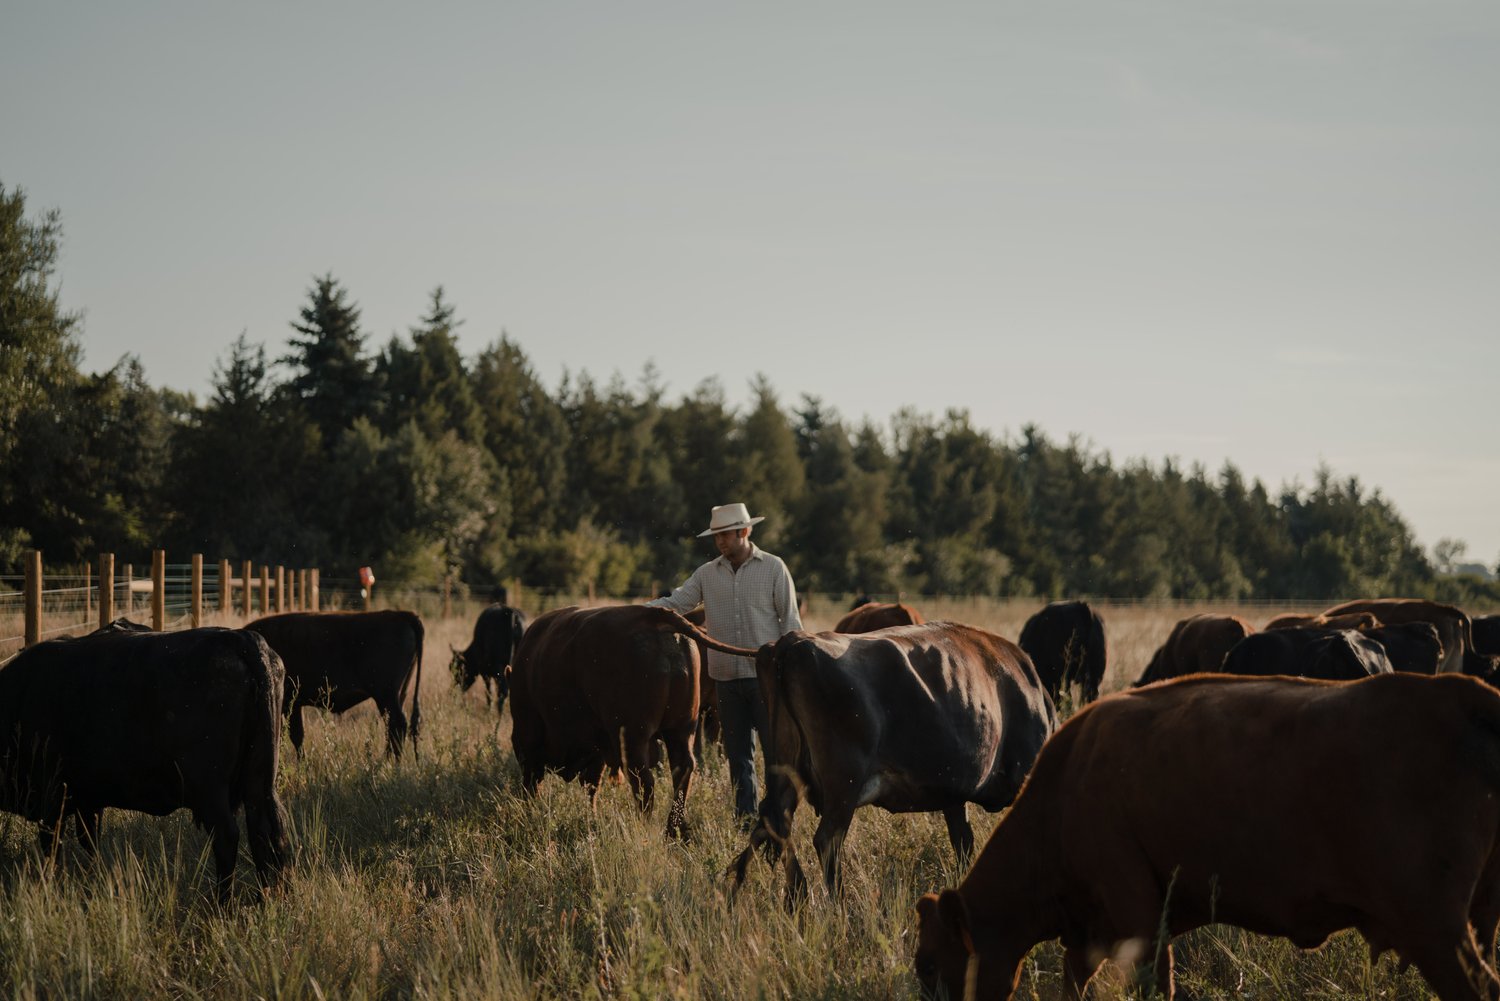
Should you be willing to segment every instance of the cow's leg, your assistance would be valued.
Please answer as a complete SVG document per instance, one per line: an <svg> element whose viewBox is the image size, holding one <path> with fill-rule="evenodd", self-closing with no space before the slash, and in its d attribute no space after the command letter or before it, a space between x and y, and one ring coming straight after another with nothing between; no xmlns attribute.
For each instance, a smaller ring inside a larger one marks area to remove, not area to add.
<svg viewBox="0 0 1500 1001"><path fill-rule="evenodd" d="M228 903L237 857L239 838L239 829L236 817L228 802L227 795L222 795L201 814L202 824L210 835L215 866L218 899L221 904Z"/></svg>
<svg viewBox="0 0 1500 1001"><path fill-rule="evenodd" d="M1475 887L1469 913L1469 919L1482 955L1493 963L1496 956L1496 934L1500 927L1500 852L1496 852L1487 860L1486 865Z"/></svg>
<svg viewBox="0 0 1500 1001"><path fill-rule="evenodd" d="M653 808L655 777L652 769L655 738L648 735L628 734L623 727L619 735L624 769L639 809L644 814L649 814Z"/></svg>
<svg viewBox="0 0 1500 1001"><path fill-rule="evenodd" d="M840 868L840 850L853 817L853 806L839 802L826 804L813 838L814 845L819 857L826 885L831 895L838 896L842 891Z"/></svg>
<svg viewBox="0 0 1500 1001"><path fill-rule="evenodd" d="M1089 983L1101 964L1097 950L1086 941L1080 940L1065 942L1064 967L1064 997L1072 1001L1082 1001Z"/></svg>
<svg viewBox="0 0 1500 1001"><path fill-rule="evenodd" d="M757 820L750 829L747 845L730 867L731 893L743 883L750 860L759 849L770 864L781 856L787 879L787 900L789 909L806 897L806 881L791 842L792 825L799 798L795 785L784 776L768 769L766 794L760 805Z"/></svg>
<svg viewBox="0 0 1500 1001"><path fill-rule="evenodd" d="M1494 1001L1500 997L1500 979L1482 954L1470 928L1450 928L1443 932L1424 930L1422 942L1399 948L1400 954L1415 964L1441 1001Z"/></svg>
<svg viewBox="0 0 1500 1001"><path fill-rule="evenodd" d="M973 832L966 815L966 803L959 804L945 808L943 812L951 843L954 849L959 870L965 869L973 853L974 843Z"/></svg>
<svg viewBox="0 0 1500 1001"><path fill-rule="evenodd" d="M484 688L487 710L493 703L493 690L494 684L493 679L487 674L483 674L481 678Z"/></svg>
<svg viewBox="0 0 1500 1001"><path fill-rule="evenodd" d="M289 712L288 729L288 736L299 758L301 757L304 737L303 706L299 704L294 704Z"/></svg>
<svg viewBox="0 0 1500 1001"><path fill-rule="evenodd" d="M407 719L401 707L399 695L394 697L375 700L380 713L386 719L387 735L387 754L399 761L408 728Z"/></svg>
<svg viewBox="0 0 1500 1001"><path fill-rule="evenodd" d="M251 854L260 883L265 889L274 886L285 863L286 840L284 812L273 791L269 794L247 797L244 804L245 821Z"/></svg>
<svg viewBox="0 0 1500 1001"><path fill-rule="evenodd" d="M685 806L696 765L692 738L690 734L675 733L664 737L673 783L673 796L666 829L667 836L687 841L691 838L685 816Z"/></svg>

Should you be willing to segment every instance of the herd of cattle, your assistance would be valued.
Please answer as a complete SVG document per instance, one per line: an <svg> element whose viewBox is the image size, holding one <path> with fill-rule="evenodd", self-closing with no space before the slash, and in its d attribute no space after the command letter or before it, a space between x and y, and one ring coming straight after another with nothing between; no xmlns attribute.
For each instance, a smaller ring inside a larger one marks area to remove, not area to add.
<svg viewBox="0 0 1500 1001"><path fill-rule="evenodd" d="M829 892L840 892L840 847L859 806L942 814L960 866L973 862L960 885L918 900L917 974L926 994L1007 999L1034 944L1062 939L1068 988L1078 996L1103 960L1142 961L1138 974L1172 997L1171 936L1209 922L1226 922L1312 947L1345 927L1416 965L1442 999L1500 998L1493 943L1500 917L1500 616L1472 618L1454 606L1405 598L1349 602L1315 616L1282 616L1258 630L1234 615L1196 615L1178 623L1127 691L1100 699L1107 657L1103 619L1083 601L1051 603L1027 621L1016 642L960 622L927 622L907 604L862 604L826 633L793 632L756 650L724 644L675 611L637 605L555 609L530 622L507 605L485 608L466 650L452 650L452 675L465 691L482 678L487 699L511 708L513 749L527 793L550 771L596 791L608 776L623 776L648 812L663 748L674 788L666 832L687 839L686 808L700 741L713 738L704 647L752 659L767 706L766 789L756 822L728 874L737 888L757 852L784 869L789 907L808 892L790 833L802 799L819 815L813 843ZM284 813L276 792L282 721L300 755L305 705L341 712L370 698L385 719L389 755L418 744L424 625L413 612L273 614L240 628L150 633L123 620L88 635L31 646L0 672L0 808L37 822L46 853L69 818L91 849L105 806L163 815L185 806L211 837L220 899L230 894L243 809L252 858L263 886L276 882L287 852ZM1006 813L976 858L966 804Z"/></svg>

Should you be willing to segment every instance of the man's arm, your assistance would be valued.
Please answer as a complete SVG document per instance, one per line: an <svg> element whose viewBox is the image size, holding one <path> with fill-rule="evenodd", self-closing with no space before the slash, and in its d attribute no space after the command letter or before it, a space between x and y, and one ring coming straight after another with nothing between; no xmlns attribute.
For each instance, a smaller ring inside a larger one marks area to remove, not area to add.
<svg viewBox="0 0 1500 1001"><path fill-rule="evenodd" d="M702 602L702 589L697 570L686 581L668 595L648 601L646 605L656 607L668 607L682 614L690 611Z"/></svg>
<svg viewBox="0 0 1500 1001"><path fill-rule="evenodd" d="M782 572L774 590L774 603L782 634L802 628L795 586L789 571L783 562L781 568Z"/></svg>

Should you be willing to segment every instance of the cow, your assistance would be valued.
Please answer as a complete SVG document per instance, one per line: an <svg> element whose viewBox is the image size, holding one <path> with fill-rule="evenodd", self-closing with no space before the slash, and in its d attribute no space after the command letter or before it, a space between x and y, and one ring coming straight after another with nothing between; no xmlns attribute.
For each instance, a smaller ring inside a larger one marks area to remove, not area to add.
<svg viewBox="0 0 1500 1001"><path fill-rule="evenodd" d="M1199 614L1179 621L1173 628L1167 640L1154 654L1148 665L1134 685L1138 687L1149 683L1194 673L1219 672L1225 657L1233 646L1254 632L1254 627L1240 617L1227 615Z"/></svg>
<svg viewBox="0 0 1500 1001"><path fill-rule="evenodd" d="M1366 612L1360 612L1333 616L1318 614L1310 615L1289 613L1278 616L1267 622L1262 631L1271 631L1283 629L1304 628L1354 629L1363 630L1377 627L1382 624L1373 614Z"/></svg>
<svg viewBox="0 0 1500 1001"><path fill-rule="evenodd" d="M753 657L755 650L722 643L668 608L625 605L584 609L574 606L553 610L537 618L526 631L511 669L512 742L525 792L533 794L547 771L582 782L593 801L604 773L625 771L642 812L652 808L658 739L665 744L673 781L673 799L667 823L667 835L687 840L685 805L695 765L693 746L699 706L698 642L721 652Z"/></svg>
<svg viewBox="0 0 1500 1001"><path fill-rule="evenodd" d="M240 837L236 813L243 806L252 859L263 887L276 883L286 854L285 816L276 792L281 731L282 664L270 647L254 633L217 627L162 633L106 628L89 635L43 642L26 649L0 672L0 808L38 823L42 852L52 855L59 830L71 817L85 851L95 850L104 808L113 807L163 816L185 806L211 839L219 899L229 899Z"/></svg>
<svg viewBox="0 0 1500 1001"><path fill-rule="evenodd" d="M497 712L502 712L508 692L505 674L525 629L525 617L519 610L502 604L495 604L484 608L476 621L470 645L462 651L450 645L452 656L450 670L462 691L467 692L478 678L483 680L487 706L492 702L492 688L498 692Z"/></svg>
<svg viewBox="0 0 1500 1001"><path fill-rule="evenodd" d="M732 888L742 885L751 856L759 848L783 854L789 907L805 897L806 881L789 843L794 812L803 794L821 817L813 839L829 892L839 892L839 851L856 808L871 803L892 812L942 812L960 865L973 853L973 835L965 813L968 801L992 812L1010 805L1041 746L1056 727L1055 710L1028 655L1009 640L973 627L949 622L936 622L858 635L793 631L756 652L756 675L767 705L771 736L766 749L766 791L746 847L731 866Z"/></svg>
<svg viewBox="0 0 1500 1001"><path fill-rule="evenodd" d="M1381 644L1395 670L1430 675L1436 674L1444 658L1444 650L1436 625L1425 620L1364 629L1363 634Z"/></svg>
<svg viewBox="0 0 1500 1001"><path fill-rule="evenodd" d="M929 997L943 986L952 998L1008 999L1016 989L1025 956L1038 941L1062 939L1066 994L1077 999L1104 958L1155 957L1140 973L1169 999L1174 995L1171 937L1209 923L1224 922L1314 949L1334 932L1351 926L1362 932L1374 958L1387 949L1416 966L1443 1001L1500 997L1492 953L1500 909L1500 694L1469 677L1392 674L1348 684L1285 678L1191 677L1113 695L1080 710L1045 746L1024 788L958 887L924 895L917 903L916 974Z"/></svg>
<svg viewBox="0 0 1500 1001"><path fill-rule="evenodd" d="M1379 643L1356 630L1297 628L1273 630L1250 635L1234 646L1225 658L1220 670L1224 673L1246 676L1285 675L1339 681L1355 680L1394 670L1385 650Z"/></svg>
<svg viewBox="0 0 1500 1001"><path fill-rule="evenodd" d="M843 616L834 627L835 632L849 634L864 633L893 626L921 624L925 619L917 609L903 603L884 603L868 602L859 605Z"/></svg>
<svg viewBox="0 0 1500 1001"><path fill-rule="evenodd" d="M1097 698L1106 667L1106 645L1102 618L1084 601L1063 601L1050 603L1027 620L1020 633L1018 644L1030 657L1044 686L1056 704L1062 692L1077 684L1081 691L1081 704L1086 704Z"/></svg>
<svg viewBox="0 0 1500 1001"><path fill-rule="evenodd" d="M399 759L409 725L402 709L409 686L412 690L410 734L415 755L420 727L420 690L424 627L416 613L392 609L366 612L296 612L267 616L251 622L245 627L262 635L285 663L287 681L283 705L290 718L289 738L300 756L304 735L302 708L308 704L341 713L371 698L387 722L387 754Z"/></svg>
<svg viewBox="0 0 1500 1001"><path fill-rule="evenodd" d="M1491 656L1500 656L1500 614L1494 615L1476 616L1471 619L1471 630L1476 651L1482 655Z"/></svg>
<svg viewBox="0 0 1500 1001"><path fill-rule="evenodd" d="M1429 621L1437 628L1445 654L1439 673L1463 673L1485 677L1493 672L1495 665L1490 658L1479 653L1473 643L1471 622L1467 614L1455 606L1422 599L1361 599L1340 604L1323 612L1328 616L1356 612L1368 612L1375 615L1383 624L1390 625L1416 621Z"/></svg>

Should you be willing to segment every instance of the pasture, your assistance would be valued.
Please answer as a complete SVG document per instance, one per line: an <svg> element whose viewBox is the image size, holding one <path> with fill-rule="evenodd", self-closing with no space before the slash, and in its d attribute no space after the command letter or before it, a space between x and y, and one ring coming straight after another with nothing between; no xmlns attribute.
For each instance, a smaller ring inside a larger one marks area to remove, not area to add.
<svg viewBox="0 0 1500 1001"><path fill-rule="evenodd" d="M816 879L808 906L791 916L782 909L781 875L758 861L735 901L726 899L724 871L744 844L730 810L726 767L716 747L704 750L687 809L695 840L683 846L663 839L667 796L658 795L655 816L640 817L625 785L606 785L593 813L581 788L549 776L534 801L520 798L506 715L487 709L480 684L462 696L447 671L448 646L466 645L477 606L462 618L427 617L420 758L385 761L383 732L369 704L337 718L310 710L303 758L283 740L281 795L290 819L293 858L281 888L259 903L247 856L240 861L242 902L222 909L213 900L206 840L182 811L165 820L109 810L97 860L86 860L70 837L54 860L39 857L33 825L0 816L0 995L14 999L140 997L321 999L336 998L916 998L911 962L916 897L958 880L942 820L934 815L893 816L870 808L857 814L844 850L845 899L831 902ZM1179 985L1202 998L1424 998L1427 989L1415 971L1401 974L1390 956L1371 966L1362 939L1344 932L1317 954L1225 927L1211 927L1179 939ZM1233 611L1258 624L1286 608L1154 608L1102 605L1111 654L1103 691L1116 691L1136 676L1177 619L1200 610ZM929 619L952 618L1014 637L1040 603L977 601L916 602ZM1061 949L1050 943L1032 952L1018 997L1061 998ZM794 829L803 860L811 858L812 813L804 803ZM827 629L845 608L813 603L807 627ZM998 819L969 808L981 845ZM1128 998L1125 988L1107 984L1100 998Z"/></svg>

